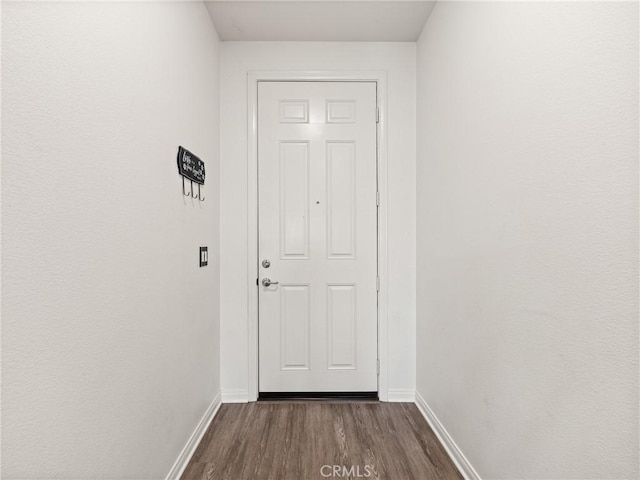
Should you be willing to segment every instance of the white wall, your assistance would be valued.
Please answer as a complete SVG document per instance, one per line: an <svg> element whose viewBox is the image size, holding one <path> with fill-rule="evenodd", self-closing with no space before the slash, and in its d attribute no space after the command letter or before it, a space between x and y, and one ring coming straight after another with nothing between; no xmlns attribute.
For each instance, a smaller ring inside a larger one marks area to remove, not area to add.
<svg viewBox="0 0 640 480"><path fill-rule="evenodd" d="M3 2L2 43L2 215L3 229L2 390L2 478L67 479L75 478L164 479L210 403L219 392L218 167L218 38L203 3ZM183 197L175 158L180 143L204 159L207 170L204 204ZM198 246L209 246L209 267L198 269Z"/></svg>
<svg viewBox="0 0 640 480"><path fill-rule="evenodd" d="M417 389L483 479L602 479L638 479L638 4L617 2L438 2L418 42L418 298Z"/></svg>
<svg viewBox="0 0 640 480"><path fill-rule="evenodd" d="M221 275L224 280L221 285L221 376L223 400L246 400L248 389L248 346L247 211L247 72L255 71L388 71L388 253L389 275L388 311L389 359L388 382L390 392L396 396L414 391L415 379L415 70L415 43L366 43L224 42L221 52L221 213Z"/></svg>

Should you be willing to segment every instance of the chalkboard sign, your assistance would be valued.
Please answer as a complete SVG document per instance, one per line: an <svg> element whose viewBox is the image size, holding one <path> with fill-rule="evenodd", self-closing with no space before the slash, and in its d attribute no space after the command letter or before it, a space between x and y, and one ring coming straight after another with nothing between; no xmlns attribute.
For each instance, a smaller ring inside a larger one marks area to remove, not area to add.
<svg viewBox="0 0 640 480"><path fill-rule="evenodd" d="M179 145L177 161L179 173L191 181L204 186L205 176L205 169L204 162L195 155Z"/></svg>

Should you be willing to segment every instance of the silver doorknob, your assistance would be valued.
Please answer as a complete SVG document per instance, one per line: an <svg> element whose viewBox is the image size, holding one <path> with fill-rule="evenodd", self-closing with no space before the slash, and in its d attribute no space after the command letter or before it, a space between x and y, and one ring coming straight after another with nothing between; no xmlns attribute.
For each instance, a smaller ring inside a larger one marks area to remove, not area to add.
<svg viewBox="0 0 640 480"><path fill-rule="evenodd" d="M266 277L262 279L262 282L261 282L264 287L268 287L272 285L276 285L280 282L272 282L268 277L267 279Z"/></svg>

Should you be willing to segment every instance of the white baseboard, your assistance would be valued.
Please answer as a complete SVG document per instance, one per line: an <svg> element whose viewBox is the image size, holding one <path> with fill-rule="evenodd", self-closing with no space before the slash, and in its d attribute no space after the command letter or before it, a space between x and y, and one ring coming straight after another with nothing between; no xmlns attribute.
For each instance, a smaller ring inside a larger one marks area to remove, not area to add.
<svg viewBox="0 0 640 480"><path fill-rule="evenodd" d="M166 480L178 480L182 475L201 440L219 409L221 405L221 396L219 392L214 398L207 410L201 419L193 433L166 477Z"/></svg>
<svg viewBox="0 0 640 480"><path fill-rule="evenodd" d="M415 391L415 401L416 405L438 438L452 460L460 472L466 480L481 480L481 478L468 460L433 412L419 392Z"/></svg>
<svg viewBox="0 0 640 480"><path fill-rule="evenodd" d="M222 403L248 403L249 399L247 390L222 390Z"/></svg>
<svg viewBox="0 0 640 480"><path fill-rule="evenodd" d="M387 399L388 402L404 402L415 403L415 390L411 389L389 389Z"/></svg>

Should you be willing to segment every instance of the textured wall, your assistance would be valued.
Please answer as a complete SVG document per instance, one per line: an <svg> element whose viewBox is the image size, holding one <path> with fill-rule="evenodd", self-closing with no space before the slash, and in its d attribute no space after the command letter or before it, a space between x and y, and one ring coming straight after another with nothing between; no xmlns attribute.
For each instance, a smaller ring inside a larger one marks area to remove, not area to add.
<svg viewBox="0 0 640 480"><path fill-rule="evenodd" d="M438 2L418 42L418 299L417 388L472 464L484 479L623 479L638 479L638 4L617 2Z"/></svg>
<svg viewBox="0 0 640 480"><path fill-rule="evenodd" d="M163 479L219 389L218 278L218 39L203 3L3 2L2 23L2 283L2 478L73 479ZM206 201L202 204L183 197L175 160L179 143L191 149L207 163ZM209 245L209 267L198 269L198 246Z"/></svg>
<svg viewBox="0 0 640 480"><path fill-rule="evenodd" d="M388 259L388 384L391 395L412 394L415 387L415 204L415 43L224 42L221 53L221 115L225 120L221 125L221 274L225 281L221 286L222 390L239 398L246 397L248 385L247 280L247 146L247 71L388 71L388 77Z"/></svg>

